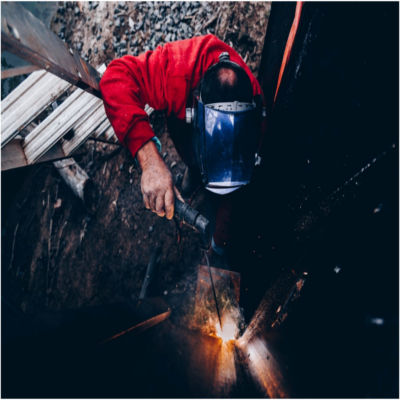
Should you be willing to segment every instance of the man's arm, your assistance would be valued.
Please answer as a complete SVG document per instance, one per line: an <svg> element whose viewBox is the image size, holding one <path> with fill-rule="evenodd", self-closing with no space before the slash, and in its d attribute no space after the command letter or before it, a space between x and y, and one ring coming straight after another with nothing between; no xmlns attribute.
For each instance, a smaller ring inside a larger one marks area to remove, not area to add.
<svg viewBox="0 0 400 400"><path fill-rule="evenodd" d="M155 144L152 140L143 145L137 153L137 158L142 170L141 187L144 203L147 209L150 209L161 217L165 216L169 219L172 219L174 214L174 204L175 194L182 202L183 200L177 189L174 186L171 173L161 157Z"/></svg>
<svg viewBox="0 0 400 400"><path fill-rule="evenodd" d="M101 90L107 115L120 142L127 146L133 156L137 158L142 170L141 189L146 208L150 209L161 217L165 216L170 220L174 214L174 201L175 195L182 199L173 184L171 173L161 157L153 141L154 133L150 126L147 115L144 111L144 106L147 100L146 90L151 88L142 87L140 77L142 68L147 68L145 59L141 60L135 57L125 57L112 62L106 71L100 83Z"/></svg>

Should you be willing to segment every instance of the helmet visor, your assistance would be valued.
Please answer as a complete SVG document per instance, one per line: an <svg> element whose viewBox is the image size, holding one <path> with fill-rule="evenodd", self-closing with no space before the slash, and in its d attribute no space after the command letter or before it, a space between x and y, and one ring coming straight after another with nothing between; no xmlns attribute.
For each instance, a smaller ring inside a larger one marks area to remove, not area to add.
<svg viewBox="0 0 400 400"><path fill-rule="evenodd" d="M259 130L258 120L255 105L247 103L221 103L204 105L199 101L198 119L200 138L199 143L200 159L202 163L202 169L207 189L221 194L230 192L250 182L254 166L256 146Z"/></svg>

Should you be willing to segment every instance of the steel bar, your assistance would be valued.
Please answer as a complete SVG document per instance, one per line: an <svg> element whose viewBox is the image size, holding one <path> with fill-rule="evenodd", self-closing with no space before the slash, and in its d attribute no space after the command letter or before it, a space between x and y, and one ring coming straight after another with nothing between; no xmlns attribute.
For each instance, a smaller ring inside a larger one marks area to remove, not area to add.
<svg viewBox="0 0 400 400"><path fill-rule="evenodd" d="M96 70L83 60L79 56L74 50L68 48L66 44L51 31L38 19L23 6L15 2L3 2L1 6L2 13L1 18L2 49L10 52L48 71L90 93L100 98L102 97L99 88L99 83L100 77Z"/></svg>
<svg viewBox="0 0 400 400"><path fill-rule="evenodd" d="M210 266L207 251L204 251L205 257L207 264L211 285L212 291L216 309L217 314L219 323L222 332L222 323L221 318L220 311L216 294L214 282L212 275L211 267Z"/></svg>
<svg viewBox="0 0 400 400"><path fill-rule="evenodd" d="M141 291L139 297L140 301L146 297L148 287L150 284L155 265L157 264L157 260L160 253L160 247L157 247L153 253L152 254L146 270L145 278L142 285Z"/></svg>
<svg viewBox="0 0 400 400"><path fill-rule="evenodd" d="M114 335L108 338L101 342L99 343L101 344L105 344L124 335L128 333L139 333L156 325L167 319L170 315L171 314L171 310L169 309L165 312L157 315L151 318L137 324Z"/></svg>

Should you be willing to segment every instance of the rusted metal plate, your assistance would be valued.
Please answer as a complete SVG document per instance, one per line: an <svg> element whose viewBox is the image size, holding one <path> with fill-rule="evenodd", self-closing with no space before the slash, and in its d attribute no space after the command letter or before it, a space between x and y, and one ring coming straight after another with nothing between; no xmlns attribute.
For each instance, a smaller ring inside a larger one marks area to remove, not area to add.
<svg viewBox="0 0 400 400"><path fill-rule="evenodd" d="M96 70L83 60L79 56L75 51L71 49L39 20L21 5L15 2L2 2L1 7L1 32L2 36L1 41L3 50L7 50L32 63L87 91L100 98L99 83L100 77Z"/></svg>
<svg viewBox="0 0 400 400"><path fill-rule="evenodd" d="M236 302L239 302L240 296L240 274L236 272L213 267L210 267L213 279L215 286L219 286L221 284L226 284L232 288L233 292ZM196 298L202 298L206 294L203 292L208 292L211 287L211 282L210 278L209 267L205 265L199 265L198 268Z"/></svg>
<svg viewBox="0 0 400 400"><path fill-rule="evenodd" d="M218 320L218 314L216 306L217 301L222 324L226 316L231 314L233 309L238 309L240 294L240 274L236 272L218 268L210 267L203 265L199 265L197 273L197 282L195 298L195 308L193 321L191 323L191 327L195 329L199 329L208 334L215 334L214 329ZM216 300L214 298L210 276L210 269L212 275L215 291Z"/></svg>

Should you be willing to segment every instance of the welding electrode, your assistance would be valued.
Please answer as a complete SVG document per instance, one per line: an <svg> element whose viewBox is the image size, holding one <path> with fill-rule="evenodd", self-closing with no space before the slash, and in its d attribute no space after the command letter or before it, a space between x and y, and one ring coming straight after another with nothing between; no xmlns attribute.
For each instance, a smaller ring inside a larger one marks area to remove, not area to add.
<svg viewBox="0 0 400 400"><path fill-rule="evenodd" d="M190 225L201 233L206 237L210 236L209 235L209 220L206 218L196 210L191 207L186 203L184 203L177 199L175 199L175 215L180 219L186 223Z"/></svg>
<svg viewBox="0 0 400 400"><path fill-rule="evenodd" d="M209 242L210 235L209 228L209 223L208 219L187 204L182 202L176 198L175 201L175 215L185 222L190 225L201 233L203 237L204 250L209 272L211 285L218 318L219 324L222 331L222 325L220 313L211 270L209 263L207 252L205 251L208 246Z"/></svg>

